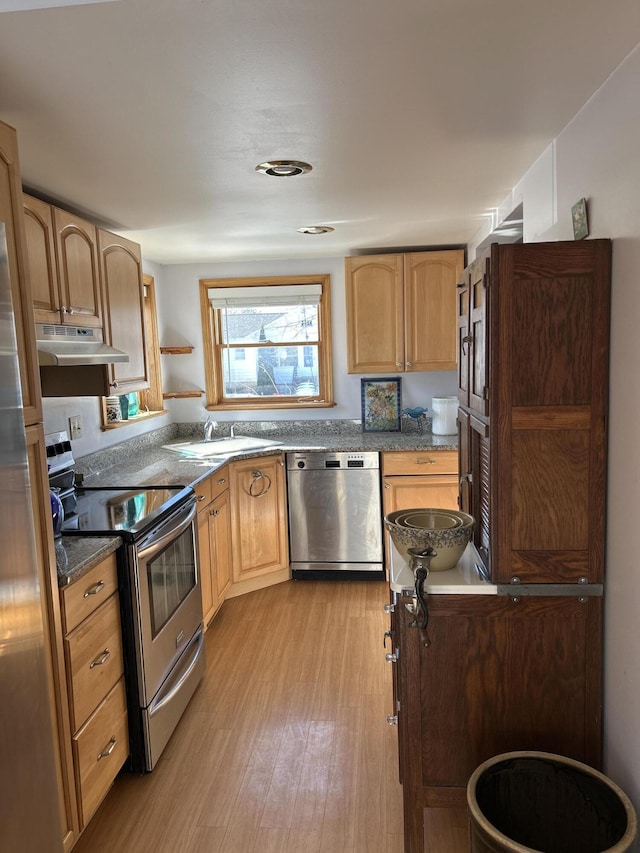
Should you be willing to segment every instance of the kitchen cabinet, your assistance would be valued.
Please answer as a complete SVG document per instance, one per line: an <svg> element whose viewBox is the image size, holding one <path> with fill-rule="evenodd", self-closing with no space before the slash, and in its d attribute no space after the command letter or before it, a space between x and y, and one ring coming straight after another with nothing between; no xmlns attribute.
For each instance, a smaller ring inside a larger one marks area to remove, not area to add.
<svg viewBox="0 0 640 853"><path fill-rule="evenodd" d="M58 591L48 479L46 472L46 457L43 426L39 424L28 427L26 431L28 464L34 527L35 554L42 593L43 620L45 629L45 657L49 681L50 702L49 707L54 738L53 742L59 800L60 820L64 852L68 853L77 838L79 830L71 741L71 731L69 709L66 687L65 665L62 635L62 618Z"/></svg>
<svg viewBox="0 0 640 853"><path fill-rule="evenodd" d="M445 508L458 509L458 452L454 450L431 450L383 452L382 457L383 499L383 511L385 515L398 510L420 507ZM388 571L391 551L391 545L388 533L385 530L386 560Z"/></svg>
<svg viewBox="0 0 640 853"><path fill-rule="evenodd" d="M456 286L463 270L464 250L449 250L412 253L351 257L345 259L348 373L385 373L456 370Z"/></svg>
<svg viewBox="0 0 640 853"><path fill-rule="evenodd" d="M232 554L231 549L231 522L229 480L229 469L224 467L195 486L198 505L198 525L199 557L204 623L207 626L223 602L231 581Z"/></svg>
<svg viewBox="0 0 640 853"><path fill-rule="evenodd" d="M16 131L0 121L0 223L4 223L7 253L6 261L11 285L14 316L16 321L16 334L20 368L20 379L25 425L34 424L42 421L42 411L38 362L35 344L35 336L28 271L26 263L24 219L22 213L22 192Z"/></svg>
<svg viewBox="0 0 640 853"><path fill-rule="evenodd" d="M25 194L23 208L26 237L27 256L32 284L32 297L36 322L94 327L102 327L102 313L96 227L83 219Z"/></svg>
<svg viewBox="0 0 640 853"><path fill-rule="evenodd" d="M392 635L397 701L395 718L399 736L399 762L403 794L406 853L424 853L423 816L424 808L465 807L467 779L479 764L495 754L516 750L539 750L563 754L597 767L600 762L601 621L602 599L545 596L517 598L499 595L428 595L429 621L426 630L416 626L411 595L402 594L395 599Z"/></svg>
<svg viewBox="0 0 640 853"><path fill-rule="evenodd" d="M510 583L513 577L524 583L602 583L604 577L608 355L611 248L608 240L491 246L490 254L466 270L458 292L460 362L466 358L469 367L460 384L460 446L467 455L461 457L461 507L470 507L483 541L485 562L494 583Z"/></svg>
<svg viewBox="0 0 640 853"><path fill-rule="evenodd" d="M149 379L146 337L144 293L140 246L125 238L100 229L98 233L98 244L104 324L104 337L107 344L128 354L129 362L109 364L109 375L113 393L120 395L148 389Z"/></svg>
<svg viewBox="0 0 640 853"><path fill-rule="evenodd" d="M104 798L129 754L127 716L116 559L112 554L84 576L61 591L64 642L76 786L81 830L86 825Z"/></svg>
<svg viewBox="0 0 640 853"><path fill-rule="evenodd" d="M230 462L233 570L231 586L228 593L230 597L290 578L288 551L286 490L283 453L273 455Z"/></svg>

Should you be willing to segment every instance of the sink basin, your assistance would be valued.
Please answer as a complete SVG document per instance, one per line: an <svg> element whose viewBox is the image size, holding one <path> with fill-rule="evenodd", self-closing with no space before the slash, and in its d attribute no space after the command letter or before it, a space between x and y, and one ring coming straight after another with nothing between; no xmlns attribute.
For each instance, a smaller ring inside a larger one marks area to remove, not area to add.
<svg viewBox="0 0 640 853"><path fill-rule="evenodd" d="M241 436L216 439L208 441L182 442L164 446L165 449L177 452L188 457L199 458L223 457L254 450L258 450L281 445L280 441Z"/></svg>

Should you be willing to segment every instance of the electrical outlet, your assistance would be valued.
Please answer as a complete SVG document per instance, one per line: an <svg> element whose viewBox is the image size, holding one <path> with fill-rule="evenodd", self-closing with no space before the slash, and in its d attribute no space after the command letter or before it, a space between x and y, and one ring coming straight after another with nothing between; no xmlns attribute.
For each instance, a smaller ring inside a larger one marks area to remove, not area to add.
<svg viewBox="0 0 640 853"><path fill-rule="evenodd" d="M69 421L70 439L78 439L82 437L82 424L80 415L69 417Z"/></svg>

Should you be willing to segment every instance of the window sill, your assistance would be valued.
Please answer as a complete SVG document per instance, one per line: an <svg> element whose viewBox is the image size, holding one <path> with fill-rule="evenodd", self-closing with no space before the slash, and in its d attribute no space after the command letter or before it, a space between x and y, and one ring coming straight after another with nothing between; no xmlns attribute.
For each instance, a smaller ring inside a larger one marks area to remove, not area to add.
<svg viewBox="0 0 640 853"><path fill-rule="evenodd" d="M209 404L204 407L210 411L225 411L240 410L261 411L285 409L297 409L301 410L313 408L331 408L336 406L336 402L318 401L300 402L298 399L275 403L272 399L267 403L256 405L256 402L245 401L234 403L227 402L218 404Z"/></svg>
<svg viewBox="0 0 640 853"><path fill-rule="evenodd" d="M155 411L143 412L133 417L124 420L108 423L110 424L102 424L101 429L104 431L121 428L131 424L142 422L161 415L168 414L168 410L163 410L159 411Z"/></svg>

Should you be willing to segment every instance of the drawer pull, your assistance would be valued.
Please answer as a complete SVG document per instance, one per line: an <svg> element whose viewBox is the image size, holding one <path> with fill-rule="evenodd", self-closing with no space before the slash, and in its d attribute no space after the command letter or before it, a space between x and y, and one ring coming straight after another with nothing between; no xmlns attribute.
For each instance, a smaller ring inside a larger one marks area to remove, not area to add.
<svg viewBox="0 0 640 853"><path fill-rule="evenodd" d="M226 479L225 478L221 478L217 480L217 485L222 485L226 483Z"/></svg>
<svg viewBox="0 0 640 853"><path fill-rule="evenodd" d="M93 595L97 594L104 588L105 584L103 580L101 580L89 587L84 593L83 597L86 598Z"/></svg>
<svg viewBox="0 0 640 853"><path fill-rule="evenodd" d="M420 465L422 465L429 464L427 465L436 464L436 460L430 459L425 460L417 459L415 464Z"/></svg>
<svg viewBox="0 0 640 853"><path fill-rule="evenodd" d="M105 664L111 654L109 649L107 647L98 658L92 661L90 665L90 669L96 667L94 666L99 666Z"/></svg>
<svg viewBox="0 0 640 853"><path fill-rule="evenodd" d="M97 757L97 761L100 761L102 758L107 757L112 753L115 748L116 744L116 737L112 736L104 750L99 753Z"/></svg>
<svg viewBox="0 0 640 853"><path fill-rule="evenodd" d="M204 494L202 495L198 495L197 498L197 502L201 502L205 500L206 496Z"/></svg>

